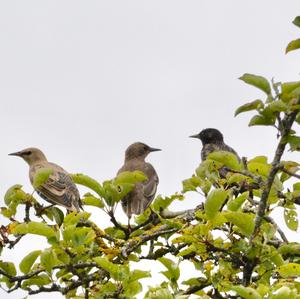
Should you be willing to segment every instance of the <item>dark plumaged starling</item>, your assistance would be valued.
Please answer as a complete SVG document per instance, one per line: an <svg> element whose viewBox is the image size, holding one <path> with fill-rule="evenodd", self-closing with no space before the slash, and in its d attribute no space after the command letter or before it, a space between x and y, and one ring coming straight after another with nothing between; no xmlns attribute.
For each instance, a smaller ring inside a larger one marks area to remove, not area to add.
<svg viewBox="0 0 300 299"><path fill-rule="evenodd" d="M152 148L145 144L140 142L131 144L126 150L125 155L125 160L124 164L118 172L118 174L127 171L142 171L146 175L148 179L142 182L136 183L135 188L127 195L122 199L122 207L124 211L127 215L130 221L132 214L138 215L144 212L149 206L154 199L157 188L159 181L158 175L153 167L150 163L145 162L145 159L150 152L159 151L161 149Z"/></svg>
<svg viewBox="0 0 300 299"><path fill-rule="evenodd" d="M62 168L54 163L48 162L45 156L42 151L36 148L28 148L21 151L9 154L9 155L18 156L24 159L28 163L29 167L29 177L32 185L36 174L40 169L51 169L51 173L48 179L40 186L36 190L39 195L44 199L52 204L64 206L68 211L74 211L79 212L82 208L79 191L68 173Z"/></svg>
<svg viewBox="0 0 300 299"><path fill-rule="evenodd" d="M202 161L206 160L207 156L211 153L215 151L227 151L233 153L238 159L240 162L240 158L235 150L229 146L225 143L224 144L224 139L222 134L219 130L212 128L208 128L203 130L198 134L193 135L188 137L200 139L202 142L203 147L201 151L201 157Z"/></svg>

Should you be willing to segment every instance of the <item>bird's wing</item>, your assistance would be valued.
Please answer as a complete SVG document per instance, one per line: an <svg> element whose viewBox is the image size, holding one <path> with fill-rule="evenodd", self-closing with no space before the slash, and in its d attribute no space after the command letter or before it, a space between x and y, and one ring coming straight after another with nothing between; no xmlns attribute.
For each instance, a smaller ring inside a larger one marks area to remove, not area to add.
<svg viewBox="0 0 300 299"><path fill-rule="evenodd" d="M49 177L47 181L40 186L37 191L44 199L54 204L61 205L72 211L78 211L81 206L80 196L77 188L68 173L67 173L60 167L54 167L57 168L53 172Z"/></svg>
<svg viewBox="0 0 300 299"><path fill-rule="evenodd" d="M142 162L144 163L134 163L133 165L129 164L125 165L119 170L118 174L125 171L130 171L139 170L143 172L149 178L143 182L137 183L134 189L127 195L122 199L122 206L124 211L130 218L132 214L140 214L144 212L154 199L158 184L159 180L158 176L155 170L151 164Z"/></svg>
<svg viewBox="0 0 300 299"><path fill-rule="evenodd" d="M145 173L149 179L144 182L142 182L143 194L149 201L149 202L148 206L151 203L154 198L155 194L157 190L157 186L159 182L159 179L157 174L155 170L151 164L147 163L146 162Z"/></svg>

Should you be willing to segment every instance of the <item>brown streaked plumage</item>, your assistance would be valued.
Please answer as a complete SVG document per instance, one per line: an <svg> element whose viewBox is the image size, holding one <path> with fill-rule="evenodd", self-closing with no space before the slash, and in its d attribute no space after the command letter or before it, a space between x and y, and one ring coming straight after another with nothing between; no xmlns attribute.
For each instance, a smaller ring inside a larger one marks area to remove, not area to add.
<svg viewBox="0 0 300 299"><path fill-rule="evenodd" d="M159 151L161 150L159 149L152 148L145 144L140 142L132 143L126 150L125 155L125 160L124 164L118 172L119 175L121 172L130 171L134 171L138 170L143 172L148 178L147 180L143 182L137 183L134 189L127 195L122 199L122 207L124 211L127 215L130 220L132 214L138 215L144 212L154 199L157 188L159 181L158 175L153 167L150 163L145 162L146 157L150 152Z"/></svg>
<svg viewBox="0 0 300 299"><path fill-rule="evenodd" d="M68 173L64 169L57 165L48 161L46 157L40 149L34 148L28 148L21 151L9 154L9 155L18 156L24 159L28 163L29 167L29 176L31 184L33 184L34 178L37 171L42 168L48 168L52 169L52 173L49 177L47 181L44 183L36 190L41 197L52 204L60 205L64 207L69 211L74 211L79 212L82 208L79 191Z"/></svg>

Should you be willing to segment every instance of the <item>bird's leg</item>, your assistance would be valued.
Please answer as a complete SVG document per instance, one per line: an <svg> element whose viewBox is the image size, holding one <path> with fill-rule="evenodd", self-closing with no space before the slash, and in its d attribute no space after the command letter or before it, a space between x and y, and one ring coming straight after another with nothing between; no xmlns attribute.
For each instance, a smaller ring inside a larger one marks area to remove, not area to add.
<svg viewBox="0 0 300 299"><path fill-rule="evenodd" d="M131 216L128 216L128 229L129 235L131 233L132 229L130 223Z"/></svg>

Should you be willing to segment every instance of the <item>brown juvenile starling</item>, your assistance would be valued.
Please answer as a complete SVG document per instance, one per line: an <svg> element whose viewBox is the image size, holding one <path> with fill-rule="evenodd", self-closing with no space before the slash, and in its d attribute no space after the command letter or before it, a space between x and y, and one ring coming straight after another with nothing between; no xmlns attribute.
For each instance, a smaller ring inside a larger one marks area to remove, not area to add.
<svg viewBox="0 0 300 299"><path fill-rule="evenodd" d="M122 199L122 207L124 211L127 214L129 221L133 213L138 215L144 212L153 200L156 192L159 179L157 174L155 170L151 164L144 161L146 157L150 152L159 151L161 149L152 148L145 144L140 142L131 144L126 150L125 155L125 160L124 164L118 172L118 174L127 171L134 171L138 170L142 172L149 178L143 182L136 183L135 188L128 194Z"/></svg>
<svg viewBox="0 0 300 299"><path fill-rule="evenodd" d="M29 176L32 186L33 184L35 175L40 169L44 168L52 170L52 172L47 180L40 186L36 190L39 195L44 199L52 204L60 205L64 207L69 211L74 211L79 212L82 208L79 191L68 173L62 168L54 163L48 162L45 156L42 151L36 148L28 148L21 151L9 154L9 155L18 156L24 159L28 163L29 167Z"/></svg>

